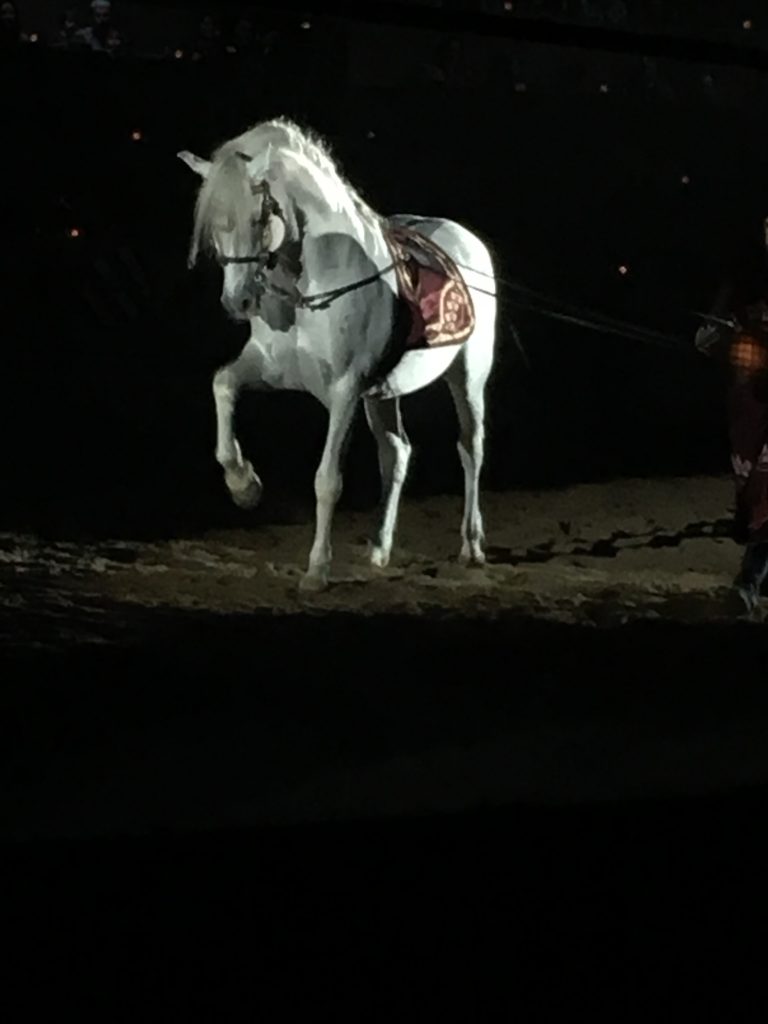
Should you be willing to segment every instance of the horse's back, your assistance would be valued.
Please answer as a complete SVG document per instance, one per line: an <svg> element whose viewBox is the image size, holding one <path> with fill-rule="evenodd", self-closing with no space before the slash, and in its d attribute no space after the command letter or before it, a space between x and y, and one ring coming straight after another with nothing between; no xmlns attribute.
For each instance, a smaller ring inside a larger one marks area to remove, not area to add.
<svg viewBox="0 0 768 1024"><path fill-rule="evenodd" d="M433 241L445 251L457 264L462 273L479 272L481 276L494 277L494 269L492 255L486 243L475 233L465 226L446 218L404 214L394 214L387 219L391 224L398 227L409 227ZM493 284L491 280L484 286L489 290L493 290Z"/></svg>
<svg viewBox="0 0 768 1024"><path fill-rule="evenodd" d="M395 367L373 393L382 397L398 397L420 390L444 375L457 358L462 358L484 375L490 367L494 345L496 310L494 267L490 251L483 241L465 226L444 218L399 214L388 217L390 224L399 227L411 227L438 245L454 262L471 291L475 312L476 326L469 338L461 344L411 350L406 352Z"/></svg>

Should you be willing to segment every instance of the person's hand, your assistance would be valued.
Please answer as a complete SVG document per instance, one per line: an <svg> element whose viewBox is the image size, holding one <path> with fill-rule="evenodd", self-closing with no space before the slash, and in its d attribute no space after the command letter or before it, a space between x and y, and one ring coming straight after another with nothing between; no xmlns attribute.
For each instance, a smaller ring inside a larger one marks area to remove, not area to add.
<svg viewBox="0 0 768 1024"><path fill-rule="evenodd" d="M705 355L710 355L713 350L720 342L722 337L720 327L714 324L707 324L702 326L697 330L694 341L696 347L699 352Z"/></svg>
<svg viewBox="0 0 768 1024"><path fill-rule="evenodd" d="M722 345L725 340L726 334L731 334L736 328L735 324L727 326L724 324L705 324L697 330L693 342L698 350L703 355L712 355L714 350Z"/></svg>

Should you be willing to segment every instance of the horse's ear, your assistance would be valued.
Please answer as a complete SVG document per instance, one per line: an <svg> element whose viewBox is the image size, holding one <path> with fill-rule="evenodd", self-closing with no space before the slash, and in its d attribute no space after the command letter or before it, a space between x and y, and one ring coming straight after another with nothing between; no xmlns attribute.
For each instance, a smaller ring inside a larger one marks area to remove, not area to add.
<svg viewBox="0 0 768 1024"><path fill-rule="evenodd" d="M207 178L211 165L210 161L201 158L188 151L182 151L177 154L178 158L188 165L191 169L202 177Z"/></svg>

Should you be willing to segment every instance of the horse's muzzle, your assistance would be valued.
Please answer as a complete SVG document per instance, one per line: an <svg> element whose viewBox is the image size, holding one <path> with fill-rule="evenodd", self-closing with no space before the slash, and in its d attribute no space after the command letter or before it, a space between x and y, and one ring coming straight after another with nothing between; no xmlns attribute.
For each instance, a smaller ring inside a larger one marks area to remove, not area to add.
<svg viewBox="0 0 768 1024"><path fill-rule="evenodd" d="M231 319L240 321L249 319L254 313L257 307L257 303L249 296L233 298L229 296L223 295L221 301L223 308Z"/></svg>

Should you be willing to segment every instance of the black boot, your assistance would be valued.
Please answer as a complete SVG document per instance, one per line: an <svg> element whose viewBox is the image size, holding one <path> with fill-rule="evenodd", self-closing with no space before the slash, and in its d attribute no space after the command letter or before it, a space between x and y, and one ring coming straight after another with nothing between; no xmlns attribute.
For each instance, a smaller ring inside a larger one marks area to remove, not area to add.
<svg viewBox="0 0 768 1024"><path fill-rule="evenodd" d="M748 543L743 558L740 572L736 580L736 587L749 612L753 612L759 603L762 585L768 575L768 542Z"/></svg>

